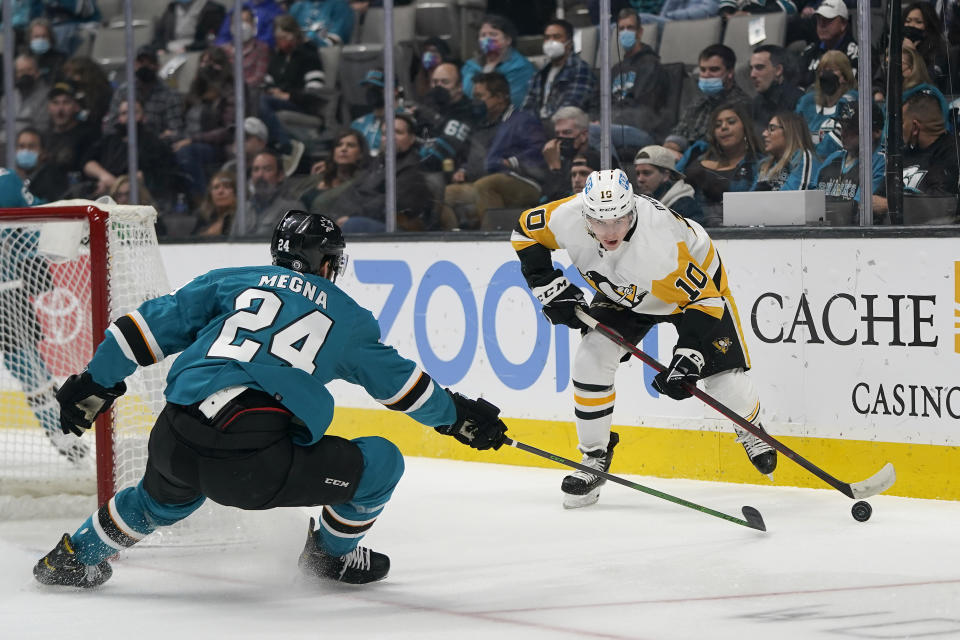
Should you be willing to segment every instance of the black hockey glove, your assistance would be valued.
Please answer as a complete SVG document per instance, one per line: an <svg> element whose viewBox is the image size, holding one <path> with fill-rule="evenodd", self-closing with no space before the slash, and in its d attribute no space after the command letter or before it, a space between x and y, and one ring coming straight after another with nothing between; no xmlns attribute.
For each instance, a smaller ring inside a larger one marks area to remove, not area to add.
<svg viewBox="0 0 960 640"><path fill-rule="evenodd" d="M481 398L474 400L447 389L456 408L457 416L456 420L453 424L435 427L439 433L452 436L460 442L478 450L483 450L491 448L497 450L502 446L507 428L505 424L499 418L499 408Z"/></svg>
<svg viewBox="0 0 960 640"><path fill-rule="evenodd" d="M582 292L580 288L570 283L566 277L560 274L546 285L532 288L533 293L543 305L542 311L549 321L555 325L563 324L573 329L584 330L588 328L577 316L575 311L578 307L585 312L589 311Z"/></svg>
<svg viewBox="0 0 960 640"><path fill-rule="evenodd" d="M111 388L105 388L94 381L88 371L82 373L71 375L64 383L57 392L56 397L60 405L60 420L61 428L64 434L72 433L78 436L91 427L96 417L110 409L114 401L126 392L126 384L122 381Z"/></svg>
<svg viewBox="0 0 960 640"><path fill-rule="evenodd" d="M652 385L655 390L676 400L681 400L691 397L692 393L686 388L687 384L695 386L700 377L700 372L704 363L703 355L696 350L685 348L677 348L669 367L655 376Z"/></svg>

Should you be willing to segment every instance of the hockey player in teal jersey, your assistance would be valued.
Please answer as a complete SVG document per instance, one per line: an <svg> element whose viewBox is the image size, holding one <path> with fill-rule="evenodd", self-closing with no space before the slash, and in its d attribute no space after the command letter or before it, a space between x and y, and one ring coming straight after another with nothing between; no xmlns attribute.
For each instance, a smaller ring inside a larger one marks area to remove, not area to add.
<svg viewBox="0 0 960 640"><path fill-rule="evenodd" d="M166 404L151 432L145 473L139 485L119 491L72 535L64 534L59 544L35 565L34 576L43 584L91 587L104 583L113 572L106 559L157 529L188 517L205 499L245 509L323 505L317 529L311 517L307 542L298 563L307 576L361 584L385 577L390 566L387 556L357 545L386 505L403 471L403 459L395 444L376 436L348 440L325 433L333 417L334 399L325 385L336 378L360 385L381 403L476 449L500 448L507 431L494 405L445 390L409 359L381 341L377 320L333 283L345 264L343 236L334 222L322 215L290 210L277 225L271 244L274 266L230 268L209 271L171 294L145 302L136 311L114 320L84 373L70 377L58 393L63 430L81 433L125 391L123 380L139 366L148 366L180 351L167 377Z"/></svg>

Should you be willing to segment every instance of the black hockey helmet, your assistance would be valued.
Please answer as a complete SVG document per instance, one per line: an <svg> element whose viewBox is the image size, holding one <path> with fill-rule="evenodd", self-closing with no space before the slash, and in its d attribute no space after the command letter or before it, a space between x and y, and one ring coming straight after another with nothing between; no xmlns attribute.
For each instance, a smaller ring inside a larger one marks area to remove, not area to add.
<svg viewBox="0 0 960 640"><path fill-rule="evenodd" d="M330 264L330 269L326 276L332 283L346 268L346 257L343 252L346 245L342 232L335 222L324 215L297 210L288 210L275 228L271 243L271 253L274 265L281 266L303 273L320 274L324 264Z"/></svg>

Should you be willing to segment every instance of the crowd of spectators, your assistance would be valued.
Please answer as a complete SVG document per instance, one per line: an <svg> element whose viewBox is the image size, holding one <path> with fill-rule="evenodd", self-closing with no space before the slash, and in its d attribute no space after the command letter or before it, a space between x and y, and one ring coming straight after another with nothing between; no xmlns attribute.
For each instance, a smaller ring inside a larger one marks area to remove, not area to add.
<svg viewBox="0 0 960 640"><path fill-rule="evenodd" d="M334 216L348 234L385 230L386 166L384 135L389 118L395 133L398 231L484 229L496 210L520 210L577 193L592 170L619 165L633 178L636 191L662 200L680 214L709 226L721 224L724 192L821 189L842 220L854 223L860 198L857 73L870 73L873 97L871 202L876 221L887 222L884 150L889 136L903 136L905 193L941 198L956 216L959 171L954 109L958 70L951 67L951 46L960 49L960 19L937 11L941 4L913 2L902 13L902 131L887 131L886 73L890 63L883 33L872 44L872 69L859 69L860 49L845 0L613 0L610 158L600 158L600 58L578 50L576 29L569 21L547 17L539 23L540 51L530 51L531 33L519 34L515 20L524 3L490 3L507 15L489 13L478 23L475 53L463 61L442 37L414 41L414 61L394 78L396 113L385 113L383 69L371 68L353 82L358 101L332 90L338 81L324 69L323 49L348 44L372 3L368 0L249 0L240 15L244 92L235 92L232 3L212 0L175 0L157 13L150 43L135 50L133 105L129 105L124 73L111 74L93 59L76 53L78 25L101 20L95 2L15 2L14 93L0 97L0 118L13 99L17 174L41 200L111 195L118 203L129 199L127 121L136 122L139 198L156 206L170 236L268 235L286 208L304 208ZM773 13L788 15L787 47L760 43L744 61L723 43L705 43L693 68L660 61L655 38L645 38L645 28L659 33L668 21ZM160 72L164 61L177 54L197 56L196 68L183 93ZM244 104L246 184L236 183L235 126L238 100ZM241 189L248 207L241 217L237 209ZM584 3L594 16L597 2Z"/></svg>

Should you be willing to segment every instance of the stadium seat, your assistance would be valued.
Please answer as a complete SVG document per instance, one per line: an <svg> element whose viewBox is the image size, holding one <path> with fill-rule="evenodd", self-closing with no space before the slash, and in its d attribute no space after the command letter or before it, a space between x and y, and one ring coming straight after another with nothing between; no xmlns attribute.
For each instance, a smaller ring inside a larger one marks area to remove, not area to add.
<svg viewBox="0 0 960 640"><path fill-rule="evenodd" d="M723 43L735 52L738 65L747 64L754 48L763 44L769 44L783 46L786 34L786 14L781 12L758 15L733 16L727 20ZM752 44L749 39L750 25L756 20L763 20L765 38Z"/></svg>
<svg viewBox="0 0 960 640"><path fill-rule="evenodd" d="M161 1L147 1L141 0L132 2L132 13L135 21L144 21L152 24L166 9L168 3ZM107 25L111 25L116 22L122 22L124 18L124 0L99 0L97 5L100 10L103 23Z"/></svg>
<svg viewBox="0 0 960 640"><path fill-rule="evenodd" d="M598 48L599 34L597 25L591 25L586 27L576 28L574 31L574 50L578 52L581 58L592 68L597 69L599 63Z"/></svg>
<svg viewBox="0 0 960 640"><path fill-rule="evenodd" d="M456 5L449 0L441 1L432 1L418 2L415 6L415 33L418 39L424 39L430 37L439 37L451 44L452 50L456 50L456 46L459 36L459 25Z"/></svg>
<svg viewBox="0 0 960 640"><path fill-rule="evenodd" d="M196 75L201 52L197 52L185 52L161 58L161 67L159 73L160 77L172 88L185 94Z"/></svg>
<svg viewBox="0 0 960 640"><path fill-rule="evenodd" d="M93 44L91 56L109 75L111 71L115 71L125 65L126 55L125 27L121 26L117 27L107 26L98 29ZM134 51L144 44L148 44L152 36L152 27L145 24L135 25L133 29Z"/></svg>
<svg viewBox="0 0 960 640"><path fill-rule="evenodd" d="M690 67L697 66L700 51L709 45L720 42L722 22L720 17L698 20L680 20L667 22L664 26L659 54L662 64L681 62Z"/></svg>
<svg viewBox="0 0 960 640"><path fill-rule="evenodd" d="M350 41L365 44L374 44L383 43L384 36L385 13L383 8L372 7L367 10L363 23L360 27L360 33L353 36ZM393 9L393 28L394 42L405 42L414 40L416 17L414 6L400 6Z"/></svg>
<svg viewBox="0 0 960 640"><path fill-rule="evenodd" d="M383 69L383 44L352 44L342 47L339 62L339 79L343 110L341 121L347 124L355 118L354 111L366 104L366 88L360 84L368 71L372 69Z"/></svg>

